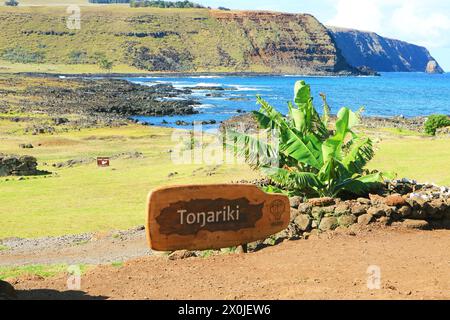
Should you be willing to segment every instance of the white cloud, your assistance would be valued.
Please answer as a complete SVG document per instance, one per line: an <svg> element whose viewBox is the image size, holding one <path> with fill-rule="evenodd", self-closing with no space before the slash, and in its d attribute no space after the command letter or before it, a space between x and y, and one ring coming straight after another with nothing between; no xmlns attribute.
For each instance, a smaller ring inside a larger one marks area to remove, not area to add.
<svg viewBox="0 0 450 320"><path fill-rule="evenodd" d="M354 0L340 0L336 2L336 15L326 24L330 25L365 30L379 30L381 26L382 18L381 8L377 2L378 1Z"/></svg>
<svg viewBox="0 0 450 320"><path fill-rule="evenodd" d="M330 25L374 31L382 35L399 39L411 42L431 48L441 48L450 45L450 2L447 0L430 0L426 1L412 0L337 0L333 1L336 13L333 18L326 23Z"/></svg>
<svg viewBox="0 0 450 320"><path fill-rule="evenodd" d="M438 11L434 12L429 6L425 7L421 4L415 1L411 1L404 4L393 12L390 21L394 31L400 36L407 40L416 42L431 48L438 48L447 45L450 41L448 34L450 30L450 19L444 14Z"/></svg>

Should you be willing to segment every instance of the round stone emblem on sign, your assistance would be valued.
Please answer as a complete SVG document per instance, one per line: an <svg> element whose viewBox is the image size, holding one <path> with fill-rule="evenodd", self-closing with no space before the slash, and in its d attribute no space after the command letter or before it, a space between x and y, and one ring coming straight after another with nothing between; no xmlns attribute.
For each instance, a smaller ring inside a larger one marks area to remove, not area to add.
<svg viewBox="0 0 450 320"><path fill-rule="evenodd" d="M271 203L270 208L271 214L276 218L274 219L278 221L281 220L282 215L285 211L285 204L283 201L279 200L276 200Z"/></svg>

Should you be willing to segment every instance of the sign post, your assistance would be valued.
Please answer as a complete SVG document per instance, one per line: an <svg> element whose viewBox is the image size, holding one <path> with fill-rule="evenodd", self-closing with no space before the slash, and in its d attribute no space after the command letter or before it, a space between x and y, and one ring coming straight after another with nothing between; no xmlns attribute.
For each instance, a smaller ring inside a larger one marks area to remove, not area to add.
<svg viewBox="0 0 450 320"><path fill-rule="evenodd" d="M197 250L218 249L246 244L258 240L262 240L287 228L290 220L290 207L288 198L282 195L265 193L254 185L240 185L225 184L221 185L195 185L161 188L150 193L148 200L148 213L146 229L149 246L156 251Z"/></svg>
<svg viewBox="0 0 450 320"><path fill-rule="evenodd" d="M108 157L97 157L97 166L100 167L109 167L110 165L110 158Z"/></svg>

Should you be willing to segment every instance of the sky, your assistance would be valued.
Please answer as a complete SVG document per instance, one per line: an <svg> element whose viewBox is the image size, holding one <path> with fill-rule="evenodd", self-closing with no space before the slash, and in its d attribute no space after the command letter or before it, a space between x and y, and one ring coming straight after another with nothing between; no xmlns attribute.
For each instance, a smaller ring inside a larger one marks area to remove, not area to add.
<svg viewBox="0 0 450 320"><path fill-rule="evenodd" d="M427 47L434 57L446 71L450 71L450 0L325 0L198 0L194 2L213 7L223 6L233 9L266 10L299 13L309 13L313 15L326 25L352 28L375 32L383 36L398 39Z"/></svg>

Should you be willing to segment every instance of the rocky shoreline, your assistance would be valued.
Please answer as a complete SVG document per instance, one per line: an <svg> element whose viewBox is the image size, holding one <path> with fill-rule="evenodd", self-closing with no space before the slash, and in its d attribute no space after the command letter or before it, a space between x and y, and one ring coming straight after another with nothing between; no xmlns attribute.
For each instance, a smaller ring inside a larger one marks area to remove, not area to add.
<svg viewBox="0 0 450 320"><path fill-rule="evenodd" d="M385 128L395 128L401 130L408 130L418 132L423 132L423 126L426 120L426 117L420 117L408 118L401 116L392 117L370 116L364 117L361 120L361 127L372 129ZM245 133L255 132L258 128L257 124L251 113L246 113L234 117L226 121L221 124L221 130L229 129Z"/></svg>
<svg viewBox="0 0 450 320"><path fill-rule="evenodd" d="M24 130L32 135L53 133L59 128L80 128L104 126L118 126L133 122L145 125L153 125L152 123L142 122L133 119L134 116L181 116L198 114L196 107L202 103L191 95L198 90L210 91L206 96L222 95L224 91L233 89L215 86L206 86L191 88L176 88L170 84L159 84L148 86L131 83L125 80L115 79L113 75L101 75L101 80L92 75L88 78L78 76L74 79L67 75L62 78L55 75L41 74L24 74L20 75L6 75L0 76L0 113L17 113L46 115L50 118L44 123L37 123L36 118L28 116L0 117L16 122L30 123ZM363 117L362 126L369 128L383 128L387 127L420 132L427 117L406 118L402 116L396 117ZM250 113L245 113L241 110L236 110L238 115L226 121L220 123L215 119L210 119L203 124L218 124L222 128L229 128L246 132L256 130L256 125ZM195 122L179 120L172 123L189 129Z"/></svg>
<svg viewBox="0 0 450 320"><path fill-rule="evenodd" d="M46 78L42 86L40 79L34 78L35 82L24 81L27 86L24 90L16 90L22 79L7 78L2 80L2 86L11 87L10 91L0 90L1 95L6 98L16 95L22 99L17 111L22 112L39 112L54 116L73 114L89 115L93 117L101 117L124 118L135 115L163 116L168 115L184 115L197 113L193 107L199 103L194 99L162 100L166 98L177 98L191 93L193 91L176 89L171 85L167 84L156 85L149 87L131 83L125 80L113 79L68 79ZM2 107L3 111L8 108L7 104Z"/></svg>
<svg viewBox="0 0 450 320"><path fill-rule="evenodd" d="M72 73L50 73L28 72L21 72L16 75L31 77L41 77L45 78L50 77L59 78L63 77L70 78L92 78L90 79L103 78L109 79L118 78L152 77L159 77L163 78L167 77L171 78L197 77L208 77L212 76L219 77L256 77L279 76L300 76L347 77L354 74L347 72L318 72L310 74L308 73L301 74L297 73L287 73L265 72L157 72L135 73L82 73L78 74ZM364 70L365 68L361 66L361 76L365 77L370 76L380 76L380 74L370 69Z"/></svg>

